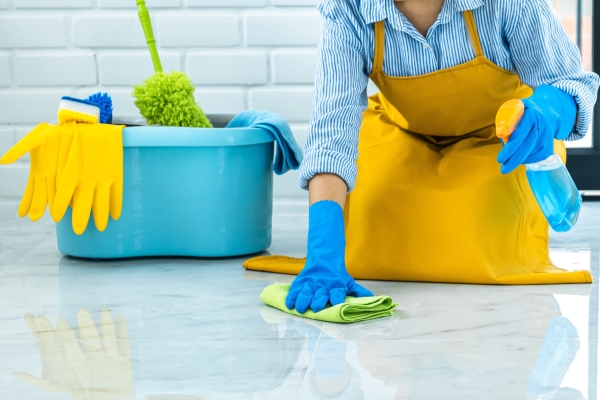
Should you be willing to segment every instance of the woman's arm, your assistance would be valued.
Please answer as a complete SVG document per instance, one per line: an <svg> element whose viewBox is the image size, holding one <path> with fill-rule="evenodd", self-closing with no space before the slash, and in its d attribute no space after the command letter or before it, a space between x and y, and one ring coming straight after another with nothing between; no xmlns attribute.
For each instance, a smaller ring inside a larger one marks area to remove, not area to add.
<svg viewBox="0 0 600 400"><path fill-rule="evenodd" d="M365 297L374 294L356 283L345 269L345 237L343 208L346 195L352 188L356 178L358 147L358 134L362 120L362 114L367 105L366 89L368 78L365 65L364 47L354 29L359 29L361 25L357 19L357 6L355 2L335 0L323 0L319 6L323 18L315 90L315 99L303 161L300 170L300 186L310 191L309 225L307 241L307 258L304 268L292 283L286 299L286 306L303 314L309 307L315 312L322 311L328 304L335 305L344 303L346 296Z"/></svg>
<svg viewBox="0 0 600 400"><path fill-rule="evenodd" d="M344 180L334 174L317 174L309 181L310 202L310 206L317 202L325 200L329 200L334 201L344 208L348 188Z"/></svg>
<svg viewBox="0 0 600 400"><path fill-rule="evenodd" d="M502 2L504 6L517 11L512 15L507 16L506 35L512 60L518 74L523 82L534 88L547 84L565 92L576 100L578 111L577 121L573 130L566 140L574 140L581 139L586 133L591 120L593 108L596 100L600 79L595 73L584 71L579 50L575 44L568 37L558 17L547 0L520 0L520 8L515 8L512 2Z"/></svg>
<svg viewBox="0 0 600 400"><path fill-rule="evenodd" d="M366 89L368 80L367 63L364 46L356 29L367 29L354 2L323 0L320 6L322 22L315 83L315 98L299 178L301 187L311 191L311 202L322 200L333 200L343 205L345 194L353 189L356 177L356 160L358 153L358 134L362 121L362 114L367 105ZM326 176L313 178L321 173ZM345 189L341 195L341 187Z"/></svg>

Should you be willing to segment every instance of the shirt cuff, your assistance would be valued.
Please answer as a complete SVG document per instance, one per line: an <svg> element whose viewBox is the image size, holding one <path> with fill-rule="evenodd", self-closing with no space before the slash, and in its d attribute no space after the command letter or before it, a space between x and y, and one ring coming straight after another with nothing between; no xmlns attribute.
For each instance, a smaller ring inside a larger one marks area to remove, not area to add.
<svg viewBox="0 0 600 400"><path fill-rule="evenodd" d="M299 184L302 189L308 190L309 181L317 174L326 173L337 175L347 183L349 193L354 189L357 173L357 168L356 161L352 158L337 152L329 150L318 150L305 154L299 173Z"/></svg>
<svg viewBox="0 0 600 400"><path fill-rule="evenodd" d="M581 82L573 81L559 81L551 85L563 91L572 96L577 104L578 111L575 125L573 130L565 140L568 141L573 141L581 139L585 137L588 131L592 118L593 109L596 101L596 95L590 93L589 86Z"/></svg>

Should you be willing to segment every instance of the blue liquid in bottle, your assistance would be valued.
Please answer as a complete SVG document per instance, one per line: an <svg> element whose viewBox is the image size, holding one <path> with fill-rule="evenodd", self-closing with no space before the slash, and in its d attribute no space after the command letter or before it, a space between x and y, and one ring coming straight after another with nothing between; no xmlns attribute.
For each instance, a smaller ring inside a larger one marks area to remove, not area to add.
<svg viewBox="0 0 600 400"><path fill-rule="evenodd" d="M582 198L576 186L561 159L555 153L547 159L533 164L526 164L526 174L535 197L552 229L557 232L567 232L576 224L579 215L582 202Z"/></svg>

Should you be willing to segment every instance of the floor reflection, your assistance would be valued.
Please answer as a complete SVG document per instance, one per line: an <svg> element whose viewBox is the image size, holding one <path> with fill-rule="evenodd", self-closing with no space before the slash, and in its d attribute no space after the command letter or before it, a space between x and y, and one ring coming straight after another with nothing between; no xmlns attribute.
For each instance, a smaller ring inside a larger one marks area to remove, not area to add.
<svg viewBox="0 0 600 400"><path fill-rule="evenodd" d="M279 325L285 329L286 334L291 332L295 335L300 335L306 338L308 342L308 346L313 365L307 372L305 383L312 399L364 399L364 394L360 374L347 360L347 352L348 344L344 341L335 339L326 333L321 331L321 323L310 320L306 320L289 316L268 307L263 307L261 314L266 322Z"/></svg>
<svg viewBox="0 0 600 400"><path fill-rule="evenodd" d="M31 314L26 314L24 319L35 340L39 353L42 366L42 377L36 377L26 372L15 372L14 377L27 384L46 392L71 394L73 399L99 399L112 400L133 398L133 382L127 322L122 314L118 314L115 322L110 310L103 310L100 314L97 327L90 312L82 308L77 315L79 338L75 334L64 317L58 320L55 329L47 319L40 315L35 317Z"/></svg>
<svg viewBox="0 0 600 400"><path fill-rule="evenodd" d="M575 388L567 387L560 387L580 348L580 342L576 327L566 317L556 316L552 320L544 338L544 341L526 388L526 400L551 399L584 399L583 393Z"/></svg>
<svg viewBox="0 0 600 400"><path fill-rule="evenodd" d="M552 261L557 267L565 269L569 271L580 270L590 270L591 262L591 253L590 249L555 249L550 249L550 257Z"/></svg>
<svg viewBox="0 0 600 400"><path fill-rule="evenodd" d="M329 324L297 318L263 305L255 315L256 296L269 281L267 275L239 275L239 271L208 264L202 270L184 261L153 260L95 263L66 258L60 260L58 278L60 317L54 326L42 315L25 314L25 323L36 342L42 369L40 378L28 371L14 371L14 378L45 393L68 393L73 399L166 398L206 399L281 398L299 391L301 399L474 399L483 397L490 399L561 400L587 399L589 359L589 303L598 286L578 285L511 287L467 285L407 284L372 282L379 292L389 294L402 305L394 317L351 325ZM211 276L211 285L200 285L205 276Z"/></svg>
<svg viewBox="0 0 600 400"><path fill-rule="evenodd" d="M484 334L488 327L474 327L470 338L452 340L453 333L449 330L447 335L440 334L435 341L419 341L399 343L381 335L370 335L358 341L358 362L372 373L373 377L396 389L395 399L422 399L445 395L449 399L475 398L502 399L517 399L521 398L532 399L562 399L563 392L576 393L582 398L581 391L560 387L580 348L580 340L575 326L566 318L562 316L553 296L537 297L537 304L528 305L544 311L535 315L523 313L508 323L500 319L496 321L494 339ZM502 330L507 338L525 332L529 338L502 340ZM400 320L394 329L403 330L410 324L410 319ZM537 335L541 329L545 329L545 334ZM542 342L535 337L545 337ZM473 310L476 319L478 311ZM440 325L442 333L446 329Z"/></svg>
<svg viewBox="0 0 600 400"><path fill-rule="evenodd" d="M579 225L567 235L553 235L551 258L561 269L589 269L596 281L591 285L524 286L512 287L384 282L362 282L372 290L393 297L400 305L394 317L345 326L300 319L262 305L258 296L267 284L292 281L290 276L241 271L241 259L216 260L180 259L149 259L91 263L58 255L50 224L41 228L17 219L0 222L0 400L76 399L213 400L265 399L466 400L596 400L598 367L598 286L600 206L585 205ZM306 220L289 222L288 215L276 218L273 253L303 253Z"/></svg>
<svg viewBox="0 0 600 400"><path fill-rule="evenodd" d="M72 394L74 399L103 399L134 398L154 398L146 396L186 396L190 398L247 398L254 393L272 393L275 398L285 398L288 390L297 392L304 377L308 356L300 357L306 350L308 338L302 333L290 328L281 334L278 327L263 322L254 303L260 307L259 295L266 281L246 282L238 268L223 268L233 263L211 261L201 269L191 260L135 260L106 263L93 262L64 257L59 262L58 278L60 315L55 330L45 317L26 314L25 321L39 347L43 378L36 378L28 373L15 372L16 378L47 392ZM126 353L115 353L114 344L122 345L127 342ZM117 382L117 378L129 380L128 392L123 382ZM99 322L95 325L92 315L98 315ZM207 275L212 279L210 285L205 282ZM118 314L113 325L111 314Z"/></svg>
<svg viewBox="0 0 600 400"><path fill-rule="evenodd" d="M591 295L583 286L563 287L562 294L553 294L556 287L532 287L531 293L520 293L514 290L498 292L476 302L483 292L479 290L439 291L428 299L423 297L390 319L349 326L328 324L323 327L300 399L345 398L362 399L365 392L371 395L366 398L404 400L444 398L449 399L478 399L573 400L588 399L588 334L587 303ZM311 321L285 317L285 326L305 331L309 338ZM274 323L277 319L276 311L263 310L262 314Z"/></svg>

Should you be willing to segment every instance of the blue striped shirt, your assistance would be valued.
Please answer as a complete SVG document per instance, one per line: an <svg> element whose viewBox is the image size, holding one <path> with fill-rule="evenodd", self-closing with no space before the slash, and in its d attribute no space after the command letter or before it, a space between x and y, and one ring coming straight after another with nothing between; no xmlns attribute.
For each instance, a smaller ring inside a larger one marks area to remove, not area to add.
<svg viewBox="0 0 600 400"><path fill-rule="evenodd" d="M417 76L448 68L471 61L475 57L462 14L464 10L473 10L485 56L495 64L518 75L523 82L534 88L544 84L553 85L574 97L578 105L578 116L576 126L567 140L577 140L584 136L590 123L600 81L596 74L584 71L579 51L568 37L548 0L446 0L437 20L424 38L397 8L392 0L322 0L319 8L322 18L321 36L315 86L315 97L307 141L299 178L301 187L307 189L309 180L317 173L334 173L346 181L350 191L354 188L357 172L358 134L368 101L366 88L373 65L374 47L374 22L385 20L386 37L384 72L391 76Z"/></svg>

